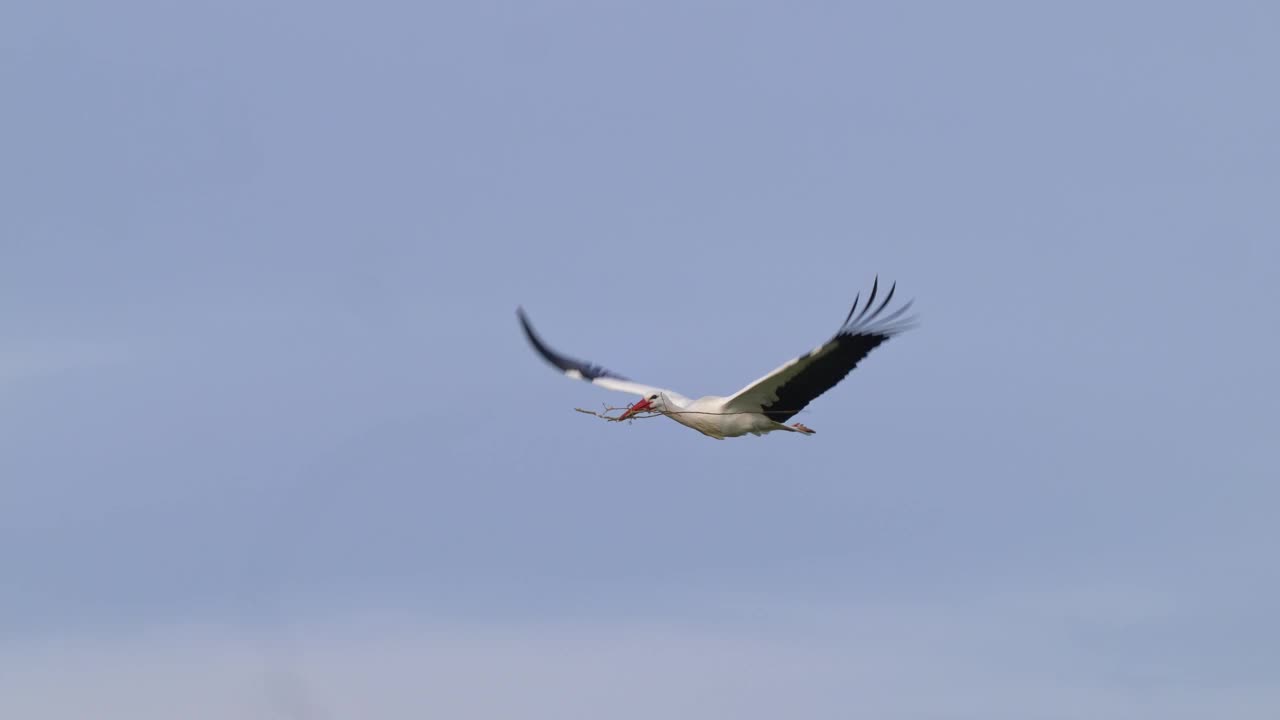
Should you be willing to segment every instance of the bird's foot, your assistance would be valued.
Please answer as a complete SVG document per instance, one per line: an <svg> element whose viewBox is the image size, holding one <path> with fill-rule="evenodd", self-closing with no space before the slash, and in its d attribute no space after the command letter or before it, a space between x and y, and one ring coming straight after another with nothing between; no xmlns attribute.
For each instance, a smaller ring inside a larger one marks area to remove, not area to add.
<svg viewBox="0 0 1280 720"><path fill-rule="evenodd" d="M797 431L806 434L815 434L815 431L800 423L796 423L791 426Z"/></svg>

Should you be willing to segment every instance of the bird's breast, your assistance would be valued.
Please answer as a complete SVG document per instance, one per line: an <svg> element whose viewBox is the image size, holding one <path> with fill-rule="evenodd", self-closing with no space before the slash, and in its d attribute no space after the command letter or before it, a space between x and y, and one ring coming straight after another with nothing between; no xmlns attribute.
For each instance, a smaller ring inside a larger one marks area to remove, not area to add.
<svg viewBox="0 0 1280 720"><path fill-rule="evenodd" d="M762 430L761 423L772 426L772 422L760 413L737 413L726 411L722 398L702 398L679 410L675 410L668 413L671 418L706 435L720 439L728 437L735 437Z"/></svg>

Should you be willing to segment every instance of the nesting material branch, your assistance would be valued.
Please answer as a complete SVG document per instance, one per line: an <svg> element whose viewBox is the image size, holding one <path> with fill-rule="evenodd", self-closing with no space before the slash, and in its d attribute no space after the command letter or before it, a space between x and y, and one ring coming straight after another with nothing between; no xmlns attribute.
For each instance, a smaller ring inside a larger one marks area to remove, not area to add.
<svg viewBox="0 0 1280 720"><path fill-rule="evenodd" d="M623 420L621 416L629 410L631 406L621 407L610 406L606 404L603 406L603 410L598 412L582 408L574 408L578 412L591 415L612 422L619 422ZM643 419L662 416L664 413L657 411L642 411L624 418L628 421L636 419Z"/></svg>

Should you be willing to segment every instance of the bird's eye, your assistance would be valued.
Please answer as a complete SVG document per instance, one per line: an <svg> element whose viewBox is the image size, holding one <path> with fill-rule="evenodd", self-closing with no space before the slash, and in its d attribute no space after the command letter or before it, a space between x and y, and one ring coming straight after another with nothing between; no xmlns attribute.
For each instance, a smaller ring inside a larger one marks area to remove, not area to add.
<svg viewBox="0 0 1280 720"><path fill-rule="evenodd" d="M656 393L649 398L650 400L654 400L658 398L658 396Z"/></svg>

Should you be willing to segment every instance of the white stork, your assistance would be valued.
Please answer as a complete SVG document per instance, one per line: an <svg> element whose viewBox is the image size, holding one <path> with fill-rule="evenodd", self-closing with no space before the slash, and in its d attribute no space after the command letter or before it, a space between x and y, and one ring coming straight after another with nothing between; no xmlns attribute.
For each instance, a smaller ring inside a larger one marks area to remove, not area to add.
<svg viewBox="0 0 1280 720"><path fill-rule="evenodd" d="M550 348L535 332L522 308L516 310L528 340L542 357L570 378L588 381L604 388L642 396L617 419L623 420L642 412L659 413L715 439L753 434L757 436L780 430L812 435L814 431L799 423L787 425L786 421L801 411L809 403L844 379L870 351L891 337L911 327L915 319L905 315L911 302L880 318L896 290L896 282L879 306L872 310L878 288L878 276L867 300L859 313L859 295L841 327L832 338L808 353L789 361L729 397L707 396L692 400L676 392L630 381L599 366L563 355Z"/></svg>

